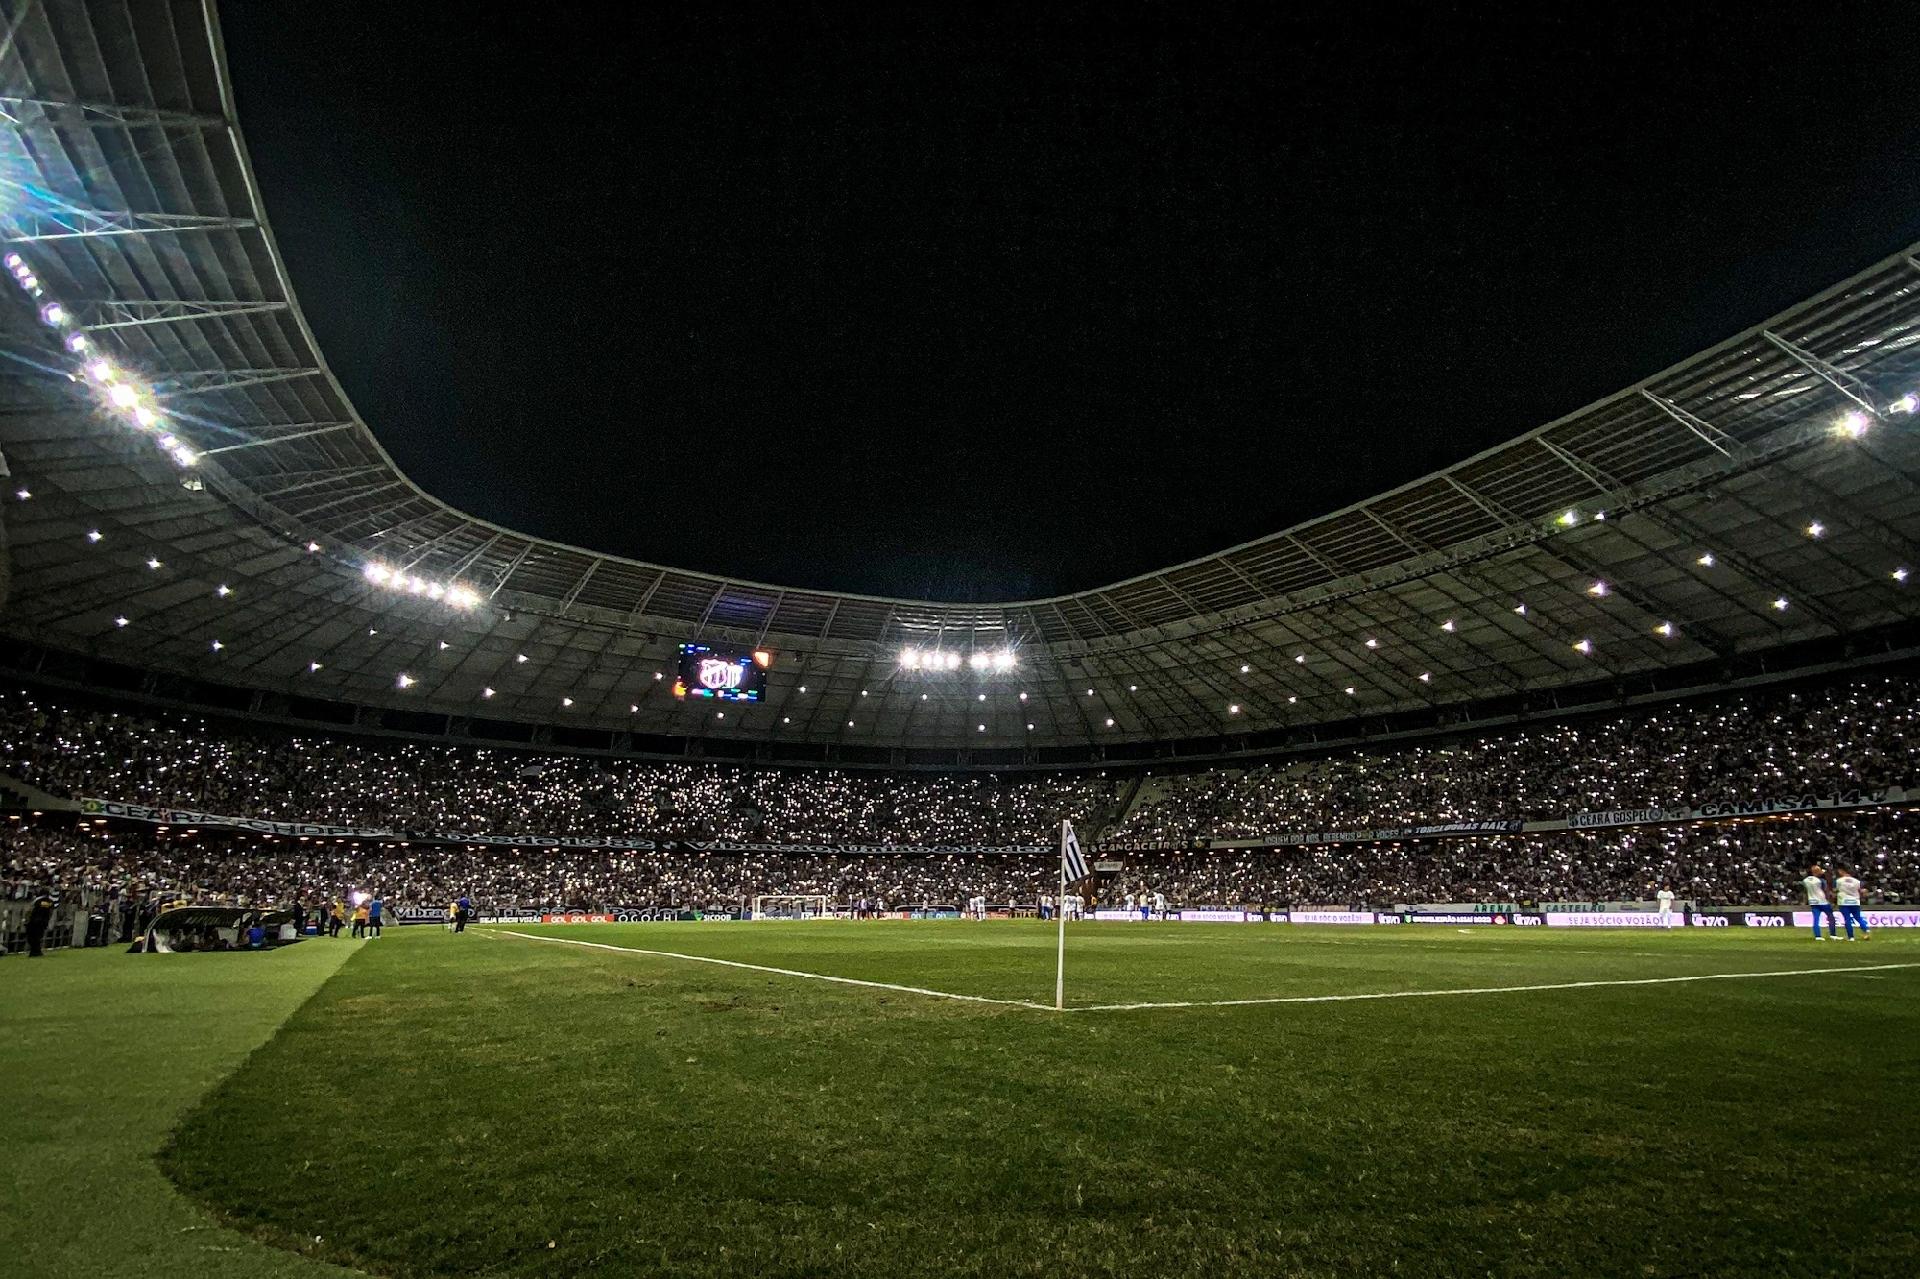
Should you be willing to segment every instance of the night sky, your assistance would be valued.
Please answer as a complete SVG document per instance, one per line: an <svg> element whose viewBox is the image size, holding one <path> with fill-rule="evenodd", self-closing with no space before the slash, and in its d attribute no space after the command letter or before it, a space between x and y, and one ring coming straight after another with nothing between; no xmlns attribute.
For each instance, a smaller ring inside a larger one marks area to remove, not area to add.
<svg viewBox="0 0 1920 1279"><path fill-rule="evenodd" d="M398 464L434 493L473 514L596 549L780 584L961 600L1013 598L1093 586L1255 538L1423 474L1612 393L1920 239L1920 125L1908 84L1920 23L1761 6L1675 6L1671 21L1489 23L1442 5L1425 22L1301 18L1284 7L1101 4L985 18L905 16L886 7L570 6L228 0L221 8L242 126L295 287L331 365Z"/></svg>

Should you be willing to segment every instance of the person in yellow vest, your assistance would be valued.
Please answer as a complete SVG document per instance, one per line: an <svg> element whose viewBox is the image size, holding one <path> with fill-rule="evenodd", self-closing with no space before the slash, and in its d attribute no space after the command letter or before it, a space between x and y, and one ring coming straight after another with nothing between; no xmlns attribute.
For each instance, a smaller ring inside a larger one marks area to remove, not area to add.
<svg viewBox="0 0 1920 1279"><path fill-rule="evenodd" d="M457 903L449 902L446 911L445 928L450 932L455 930L458 908Z"/></svg>
<svg viewBox="0 0 1920 1279"><path fill-rule="evenodd" d="M367 934L367 925L369 917L369 908L364 902L357 905L353 912L351 930L351 935L356 938L365 938Z"/></svg>

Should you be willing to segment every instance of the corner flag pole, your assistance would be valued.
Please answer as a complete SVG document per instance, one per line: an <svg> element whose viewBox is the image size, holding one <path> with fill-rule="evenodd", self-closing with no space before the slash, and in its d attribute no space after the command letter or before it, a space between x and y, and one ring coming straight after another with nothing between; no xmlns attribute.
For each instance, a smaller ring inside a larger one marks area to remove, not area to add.
<svg viewBox="0 0 1920 1279"><path fill-rule="evenodd" d="M1064 976L1065 918L1064 902L1066 882L1066 869L1068 842L1071 837L1070 822L1063 818L1061 825L1061 849L1059 879L1059 892L1056 898L1055 909L1057 921L1058 935L1056 982L1056 1011L1064 1011Z"/></svg>

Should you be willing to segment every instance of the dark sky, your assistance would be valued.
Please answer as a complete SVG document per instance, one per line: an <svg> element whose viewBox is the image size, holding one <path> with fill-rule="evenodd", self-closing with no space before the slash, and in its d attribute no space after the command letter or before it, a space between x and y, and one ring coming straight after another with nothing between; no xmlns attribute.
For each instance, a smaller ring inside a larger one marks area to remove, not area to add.
<svg viewBox="0 0 1920 1279"><path fill-rule="evenodd" d="M1421 22L1299 17L1281 3L1230 11L1182 3L905 18L888 6L512 5L227 0L222 12L242 122L293 281L330 362L401 467L452 504L521 529L658 562L788 584L951 599L1000 599L1092 586L1244 541L1421 475L1644 377L1920 238L1920 122L1906 88L1918 30L1857 9L1815 20L1757 5L1673 6L1671 20L1493 22L1442 5Z"/></svg>

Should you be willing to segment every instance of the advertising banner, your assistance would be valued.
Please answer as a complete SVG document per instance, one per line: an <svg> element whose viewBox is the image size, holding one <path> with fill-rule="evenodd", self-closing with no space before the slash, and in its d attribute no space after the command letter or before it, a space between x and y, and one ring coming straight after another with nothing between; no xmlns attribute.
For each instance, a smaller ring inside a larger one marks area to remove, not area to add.
<svg viewBox="0 0 1920 1279"><path fill-rule="evenodd" d="M1254 922L1258 917L1242 910L1198 908L1200 909L1180 909L1175 916L1179 922L1232 923Z"/></svg>
<svg viewBox="0 0 1920 1279"><path fill-rule="evenodd" d="M1376 923L1376 914L1370 911L1309 910L1288 910L1286 917L1287 922L1298 924L1358 925L1371 925Z"/></svg>
<svg viewBox="0 0 1920 1279"><path fill-rule="evenodd" d="M1398 914L1399 922L1405 924L1429 924L1471 926L1507 925L1512 919L1514 912L1503 910L1485 912L1469 911L1449 911L1420 908L1416 909L1403 909Z"/></svg>
<svg viewBox="0 0 1920 1279"><path fill-rule="evenodd" d="M1862 909L1862 916L1869 928L1920 928L1920 907L1895 908L1889 907L1872 907ZM1804 907L1791 912L1794 926L1802 928L1810 928L1812 923L1812 912ZM1839 908L1835 907L1834 920L1839 921Z"/></svg>
<svg viewBox="0 0 1920 1279"><path fill-rule="evenodd" d="M1550 927L1657 928L1662 927L1660 915L1655 911L1549 911L1544 914L1546 924ZM1675 910L1671 920L1677 927L1685 924L1684 911Z"/></svg>

